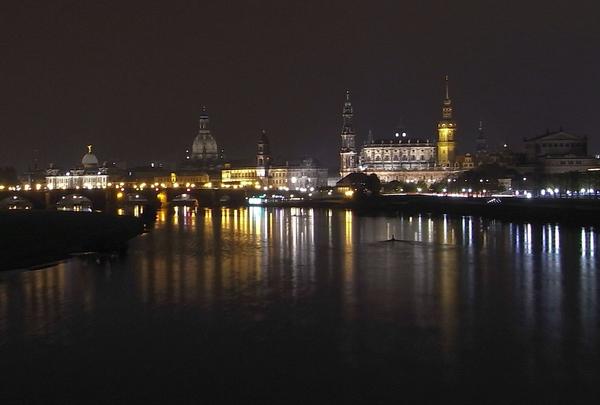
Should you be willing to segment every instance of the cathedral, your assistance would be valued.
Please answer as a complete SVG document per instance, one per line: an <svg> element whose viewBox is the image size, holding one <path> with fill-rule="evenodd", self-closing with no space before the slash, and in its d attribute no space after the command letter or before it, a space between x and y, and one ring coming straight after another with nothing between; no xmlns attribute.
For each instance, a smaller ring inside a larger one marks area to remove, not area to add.
<svg viewBox="0 0 600 405"><path fill-rule="evenodd" d="M438 135L436 140L409 137L405 132L396 132L392 138L375 140L370 132L365 143L360 148L356 148L356 136L353 125L354 113L350 98L350 93L346 92L342 116L341 146L340 153L340 174L342 178L353 172L375 173L384 182L396 181L407 182L413 182L422 181L430 183L440 181L459 171L461 167L460 160L456 154L456 134L457 126L453 118L453 112L452 101L449 94L448 79L446 75L445 84L445 95L442 106L442 116L437 126Z"/></svg>

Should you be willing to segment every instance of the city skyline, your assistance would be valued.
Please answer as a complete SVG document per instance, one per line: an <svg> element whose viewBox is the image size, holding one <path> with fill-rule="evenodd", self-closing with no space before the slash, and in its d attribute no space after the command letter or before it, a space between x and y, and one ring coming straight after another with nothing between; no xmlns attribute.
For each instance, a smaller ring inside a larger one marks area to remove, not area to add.
<svg viewBox="0 0 600 405"><path fill-rule="evenodd" d="M530 2L517 8L478 2L449 5L439 2L417 5L382 2L369 7L347 4L279 6L267 2L257 5L241 4L234 8L195 4L169 9L152 2L142 9L131 3L117 6L65 3L61 6L21 4L8 6L2 30L9 43L1 81L4 112L0 125L3 138L11 147L0 150L0 164L25 169L37 148L41 161L69 165L80 156L81 145L94 144L102 157L138 164L156 160L176 163L185 153L195 132L203 104L209 109L216 139L229 158L244 157L260 129L266 129L276 152L291 158L312 155L329 168L336 168L340 125L339 111L346 88L352 91L358 142L364 141L370 128L377 137L387 137L400 123L417 137L435 137L444 74L451 77L460 152L473 152L479 121L483 120L491 146L507 142L520 145L522 139L560 128L589 136L591 153L600 147L595 132L594 114L599 104L593 84L597 82L600 58L594 51L600 32L593 20L595 5L577 1L569 7ZM214 23L209 16L230 16Z"/></svg>

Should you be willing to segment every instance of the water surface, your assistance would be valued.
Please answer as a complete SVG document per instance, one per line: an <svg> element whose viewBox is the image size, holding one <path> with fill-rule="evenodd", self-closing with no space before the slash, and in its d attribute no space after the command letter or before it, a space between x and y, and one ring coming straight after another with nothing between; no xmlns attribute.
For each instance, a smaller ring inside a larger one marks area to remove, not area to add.
<svg viewBox="0 0 600 405"><path fill-rule="evenodd" d="M600 381L598 234L593 228L535 224L514 224L476 218L439 216L365 217L343 210L281 209L260 208L160 211L154 231L133 239L126 257L89 256L73 258L42 269L0 273L0 399L46 402L91 401L202 402L234 400L250 402L305 403L309 401L378 403L410 399L465 400L480 402L572 401L586 394L597 395ZM385 242L392 236L399 241Z"/></svg>

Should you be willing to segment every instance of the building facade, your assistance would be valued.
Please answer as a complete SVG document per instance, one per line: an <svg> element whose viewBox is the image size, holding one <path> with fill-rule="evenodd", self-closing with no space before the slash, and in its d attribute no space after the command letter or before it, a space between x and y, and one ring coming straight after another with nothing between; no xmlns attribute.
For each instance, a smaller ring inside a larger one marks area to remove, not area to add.
<svg viewBox="0 0 600 405"><path fill-rule="evenodd" d="M456 139L455 139L457 128L456 122L453 119L453 112L452 101L449 95L449 91L448 76L445 77L445 97L443 101L442 114L442 119L438 124L437 160L439 166L449 168L455 166L456 162Z"/></svg>
<svg viewBox="0 0 600 405"><path fill-rule="evenodd" d="M456 174L461 168L461 161L471 166L473 162L471 156L458 158L456 154L456 134L457 126L453 118L453 108L449 93L448 79L446 76L445 85L445 94L442 107L442 117L437 126L438 137L437 142L430 139L409 137L404 131L396 132L391 139L374 140L371 131L366 141L360 149L355 148L355 134L352 124L354 113L347 91L342 116L341 146L340 153L340 174L342 178L351 173L359 171L368 174L375 173L382 182L394 181L411 182L424 181L430 183L440 181L451 175Z"/></svg>
<svg viewBox="0 0 600 405"><path fill-rule="evenodd" d="M88 151L82 158L81 165L67 170L63 170L51 167L46 172L46 187L49 189L82 189L107 188L111 182L121 181L122 176L119 170L113 170L105 165L100 165L96 156L92 151L92 145L87 145Z"/></svg>
<svg viewBox="0 0 600 405"><path fill-rule="evenodd" d="M354 114L352 105L350 99L350 92L347 90L342 115L343 124L342 125L341 136L342 142L340 150L340 176L344 177L348 174L358 170L358 166L355 133L353 126L353 116Z"/></svg>
<svg viewBox="0 0 600 405"><path fill-rule="evenodd" d="M320 167L311 159L305 159L296 164L274 165L272 161L270 143L265 131L262 130L257 143L256 165L235 168L228 164L221 170L221 181L224 186L247 187L252 186L295 190L296 189L307 189L327 186L328 170Z"/></svg>
<svg viewBox="0 0 600 405"><path fill-rule="evenodd" d="M545 134L525 139L525 156L530 169L547 174L554 174L572 172L581 172L600 167L600 161L594 157L588 155L587 150L587 137L584 135L578 135L560 130L556 132L549 132Z"/></svg>

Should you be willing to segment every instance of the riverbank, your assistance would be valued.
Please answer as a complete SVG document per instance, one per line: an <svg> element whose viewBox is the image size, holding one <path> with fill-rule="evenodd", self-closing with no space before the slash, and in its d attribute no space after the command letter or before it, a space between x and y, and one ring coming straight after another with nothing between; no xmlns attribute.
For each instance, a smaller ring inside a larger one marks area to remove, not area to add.
<svg viewBox="0 0 600 405"><path fill-rule="evenodd" d="M57 211L37 211L14 211L0 212L0 249L1 255L0 270L30 267L62 259L73 253L88 252L110 252L124 249L128 240L142 233L144 228L142 222L137 218L126 216L119 216L96 212L90 213L63 212Z"/></svg>
<svg viewBox="0 0 600 405"><path fill-rule="evenodd" d="M532 199L508 197L450 197L415 194L403 194L401 195L385 195L357 200L353 199L311 200L288 201L264 204L266 206L317 208L341 208L352 209L362 214L375 215L381 213L472 215L508 221L539 222L556 222L568 225L600 225L600 199L580 199L536 198Z"/></svg>

